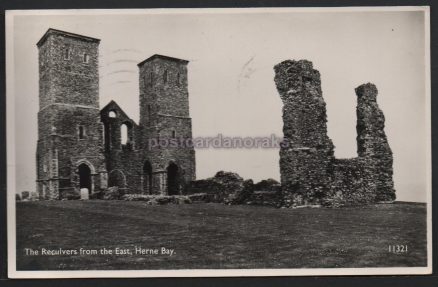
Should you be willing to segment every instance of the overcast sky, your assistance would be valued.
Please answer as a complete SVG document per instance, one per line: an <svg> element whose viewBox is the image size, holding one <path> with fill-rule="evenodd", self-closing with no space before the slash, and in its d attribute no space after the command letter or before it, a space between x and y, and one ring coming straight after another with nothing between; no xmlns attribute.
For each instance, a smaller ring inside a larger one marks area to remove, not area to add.
<svg viewBox="0 0 438 287"><path fill-rule="evenodd" d="M37 15L15 16L13 23L15 82L14 80L16 147L17 191L35 190L35 155L37 135L38 89L38 56L36 43L49 27L101 39L100 50L100 102L101 108L113 98L137 123L139 118L138 62L156 53L188 60L190 107L194 137L214 136L220 133L226 136L282 136L282 104L273 80L273 65L287 59L309 59L321 74L323 96L327 104L328 133L335 146L335 155L340 158L356 157L356 99L354 88L365 82L375 83L379 91L378 102L386 117L386 133L394 155L394 177L398 200L426 201L426 146L428 135L426 128L425 47L424 12L375 12L305 12L289 11L285 13L263 12L245 13L234 10L233 13L200 13L134 14L106 15L102 13L83 15ZM197 178L211 177L219 170L232 171L256 181L266 178L279 179L279 151L275 149L198 150L196 152Z"/></svg>

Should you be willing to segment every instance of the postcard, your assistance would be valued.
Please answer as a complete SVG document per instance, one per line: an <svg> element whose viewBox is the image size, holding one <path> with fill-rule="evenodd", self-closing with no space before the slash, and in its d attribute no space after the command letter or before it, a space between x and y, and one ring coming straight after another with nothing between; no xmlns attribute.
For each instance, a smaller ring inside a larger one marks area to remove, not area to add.
<svg viewBox="0 0 438 287"><path fill-rule="evenodd" d="M8 208L8 261L10 278L147 277L265 276L428 274L432 273L430 43L429 7L305 8L34 10L10 10L6 13Z"/></svg>

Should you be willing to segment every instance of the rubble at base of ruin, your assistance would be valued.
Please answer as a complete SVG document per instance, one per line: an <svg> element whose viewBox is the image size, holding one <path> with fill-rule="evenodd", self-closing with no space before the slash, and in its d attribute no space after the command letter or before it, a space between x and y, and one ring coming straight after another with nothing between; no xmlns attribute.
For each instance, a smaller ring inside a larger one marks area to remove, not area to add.
<svg viewBox="0 0 438 287"><path fill-rule="evenodd" d="M280 150L280 169L282 189L285 206L317 205L330 206L353 205L395 200L395 193L393 181L393 157L384 130L384 116L376 101L377 89L374 84L369 83L356 87L357 103L357 143L358 157L350 159L335 159L334 154L334 146L327 134L327 127L326 104L322 96L320 75L310 61L304 60L297 61L287 60L275 66L275 81L278 91L283 102L283 134L289 145L282 146Z"/></svg>

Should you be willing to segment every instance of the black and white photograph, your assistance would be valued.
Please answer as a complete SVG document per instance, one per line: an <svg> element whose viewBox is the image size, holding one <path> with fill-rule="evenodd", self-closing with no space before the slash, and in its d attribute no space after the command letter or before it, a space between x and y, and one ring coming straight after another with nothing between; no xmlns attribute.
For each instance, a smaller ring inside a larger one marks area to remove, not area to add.
<svg viewBox="0 0 438 287"><path fill-rule="evenodd" d="M11 278L176 277L432 274L431 162L430 25L428 6L407 7L140 9L6 10L6 52L8 273Z"/></svg>

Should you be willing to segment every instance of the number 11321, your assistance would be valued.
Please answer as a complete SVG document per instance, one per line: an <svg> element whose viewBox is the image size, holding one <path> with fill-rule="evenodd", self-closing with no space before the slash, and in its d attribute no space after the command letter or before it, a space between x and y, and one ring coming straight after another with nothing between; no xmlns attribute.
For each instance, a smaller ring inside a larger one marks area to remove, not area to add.
<svg viewBox="0 0 438 287"><path fill-rule="evenodd" d="M392 253L407 253L408 251L408 246L406 245L389 245L388 247L388 251Z"/></svg>

